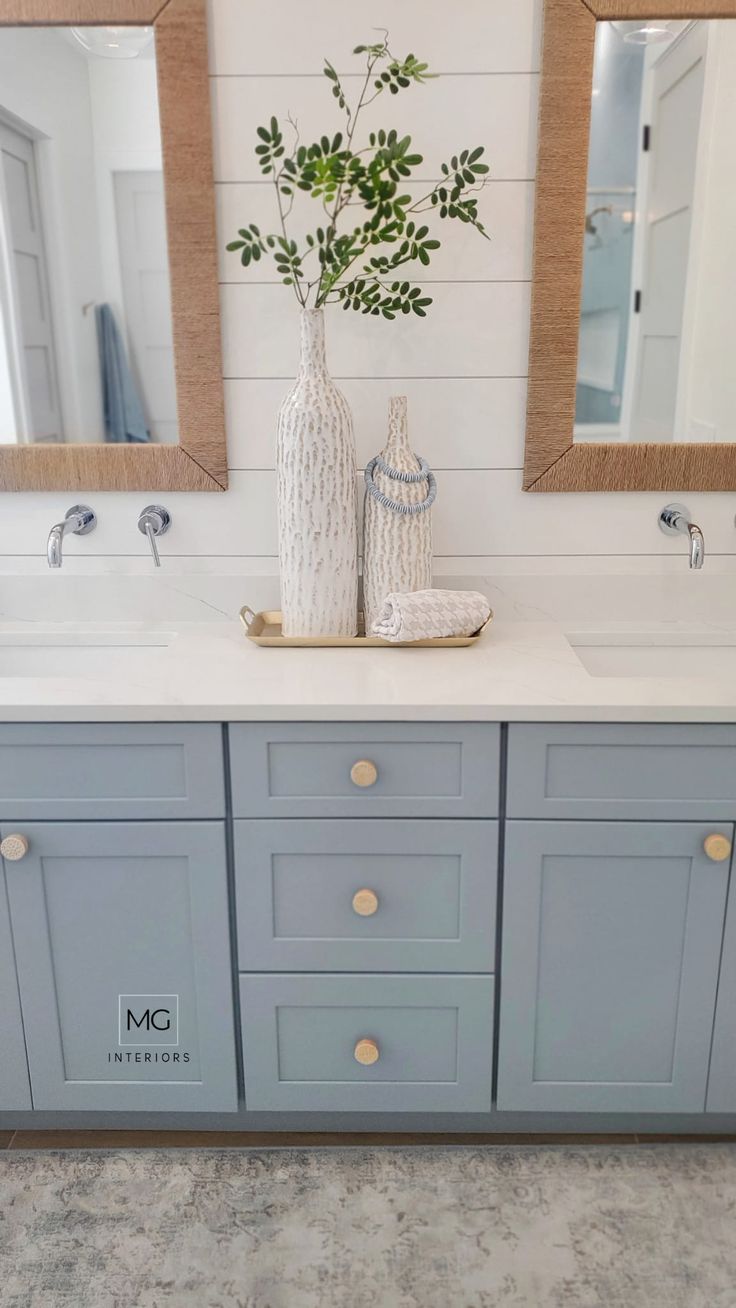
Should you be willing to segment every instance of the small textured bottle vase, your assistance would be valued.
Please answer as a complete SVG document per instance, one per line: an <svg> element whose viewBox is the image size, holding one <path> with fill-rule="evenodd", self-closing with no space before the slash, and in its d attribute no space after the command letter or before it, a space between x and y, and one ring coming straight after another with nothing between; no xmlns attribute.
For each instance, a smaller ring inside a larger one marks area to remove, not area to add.
<svg viewBox="0 0 736 1308"><path fill-rule="evenodd" d="M303 310L301 317L301 351L298 378L281 405L278 422L277 451L277 491L283 636L354 636L357 631L357 578L356 461L352 417L347 401L327 373L323 310Z"/></svg>
<svg viewBox="0 0 736 1308"><path fill-rule="evenodd" d="M373 623L379 616L384 600L389 593L430 589L432 582L432 554L431 511L397 511L366 492L365 507L363 561L363 579L366 634L370 635ZM406 396L394 396L389 400L389 428L387 442L370 477L373 486L386 499L396 504L418 507L434 499L433 479L409 444ZM411 479L404 480L390 476L382 470L381 463Z"/></svg>

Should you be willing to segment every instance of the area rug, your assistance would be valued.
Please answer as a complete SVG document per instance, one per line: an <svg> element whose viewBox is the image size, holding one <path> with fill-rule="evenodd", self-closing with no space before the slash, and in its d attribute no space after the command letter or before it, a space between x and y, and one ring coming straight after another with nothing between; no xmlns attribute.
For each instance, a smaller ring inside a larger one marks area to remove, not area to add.
<svg viewBox="0 0 736 1308"><path fill-rule="evenodd" d="M736 1147L728 1144L669 1144L640 1146L457 1147L0 1153L0 1304L6 1308L494 1308L733 1308L736 1303Z"/></svg>

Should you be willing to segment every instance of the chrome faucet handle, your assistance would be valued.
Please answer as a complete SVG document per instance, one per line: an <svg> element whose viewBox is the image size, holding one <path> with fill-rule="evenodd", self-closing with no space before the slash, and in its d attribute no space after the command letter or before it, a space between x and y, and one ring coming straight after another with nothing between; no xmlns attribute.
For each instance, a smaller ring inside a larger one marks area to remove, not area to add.
<svg viewBox="0 0 736 1308"><path fill-rule="evenodd" d="M161 567L157 543L157 537L164 535L168 530L171 524L171 516L167 510L161 506L152 505L145 508L141 513L138 520L138 528L141 533L147 536L149 543L155 567Z"/></svg>
<svg viewBox="0 0 736 1308"><path fill-rule="evenodd" d="M658 519L660 530L667 535L683 534L688 536L690 548L690 569L702 569L705 556L705 550L703 533L699 526L691 521L689 511L683 504L673 503L664 507L660 512Z"/></svg>
<svg viewBox="0 0 736 1308"><path fill-rule="evenodd" d="M50 531L47 544L47 556L49 567L59 569L62 565L62 544L65 534L87 535L97 527L97 518L95 512L87 505L75 505L67 511L63 522L55 524Z"/></svg>

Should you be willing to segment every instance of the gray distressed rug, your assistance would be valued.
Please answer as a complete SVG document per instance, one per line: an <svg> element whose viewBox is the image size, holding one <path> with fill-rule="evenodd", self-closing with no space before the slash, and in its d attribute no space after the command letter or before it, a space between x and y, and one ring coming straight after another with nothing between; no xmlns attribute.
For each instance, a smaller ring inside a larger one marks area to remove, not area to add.
<svg viewBox="0 0 736 1308"><path fill-rule="evenodd" d="M733 1308L736 1303L736 1147L725 1145L467 1147L0 1153L0 1303L5 1308L372 1308L548 1308Z"/></svg>

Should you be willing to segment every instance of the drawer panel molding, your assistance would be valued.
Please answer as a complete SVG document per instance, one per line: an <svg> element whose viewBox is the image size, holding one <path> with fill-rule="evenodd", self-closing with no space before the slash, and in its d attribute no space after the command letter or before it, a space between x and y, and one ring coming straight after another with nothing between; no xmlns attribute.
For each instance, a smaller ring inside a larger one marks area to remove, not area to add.
<svg viewBox="0 0 736 1308"><path fill-rule="evenodd" d="M252 1110L407 1111L490 1111L491 1079L493 1030L493 978L476 976L330 976L271 974L240 977L246 1108Z"/></svg>
<svg viewBox="0 0 736 1308"><path fill-rule="evenodd" d="M302 821L239 820L235 824L235 878L240 970L490 972L494 971L497 876L498 824L494 821L325 819Z"/></svg>
<svg viewBox="0 0 736 1308"><path fill-rule="evenodd" d="M725 821L733 819L736 806L736 727L731 725L629 724L514 724L509 727L507 811L512 818L553 818L675 820L709 818Z"/></svg>
<svg viewBox="0 0 736 1308"><path fill-rule="evenodd" d="M141 723L137 724L104 724L0 725L0 820L133 819L221 818L225 815L224 764L220 724Z"/></svg>
<svg viewBox="0 0 736 1308"><path fill-rule="evenodd" d="M360 723L233 724L230 729L234 816L239 817L497 817L498 811L500 728L495 724L441 723Z"/></svg>

